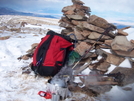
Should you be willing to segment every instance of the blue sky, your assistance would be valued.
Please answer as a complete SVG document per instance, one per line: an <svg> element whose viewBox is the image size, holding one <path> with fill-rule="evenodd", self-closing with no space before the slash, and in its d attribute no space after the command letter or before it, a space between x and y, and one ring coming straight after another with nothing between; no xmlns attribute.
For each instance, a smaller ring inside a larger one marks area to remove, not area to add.
<svg viewBox="0 0 134 101"><path fill-rule="evenodd" d="M132 0L80 0L83 1L85 3L84 6L87 6L91 8L91 14L94 14L98 16L110 19L111 18L118 20L125 21L134 22L134 10L133 12L134 6L134 1ZM72 5L72 4L71 0L0 0L0 6L7 7L17 10L26 12L43 13L57 14L61 14L62 15L61 9L66 6Z"/></svg>

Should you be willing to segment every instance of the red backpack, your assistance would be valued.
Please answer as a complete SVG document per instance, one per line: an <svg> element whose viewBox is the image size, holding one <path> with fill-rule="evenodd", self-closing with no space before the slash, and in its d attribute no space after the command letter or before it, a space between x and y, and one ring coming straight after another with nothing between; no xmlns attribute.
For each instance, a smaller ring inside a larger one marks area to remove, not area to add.
<svg viewBox="0 0 134 101"><path fill-rule="evenodd" d="M63 35L53 32L55 31L49 31L45 37L43 38L42 39L38 46L37 47L34 52L32 65L31 68L35 73L36 74L38 74L42 76L54 76L62 67L65 63L67 59L67 57L69 53L69 52L73 50L73 45L72 41L74 41L68 36Z"/></svg>

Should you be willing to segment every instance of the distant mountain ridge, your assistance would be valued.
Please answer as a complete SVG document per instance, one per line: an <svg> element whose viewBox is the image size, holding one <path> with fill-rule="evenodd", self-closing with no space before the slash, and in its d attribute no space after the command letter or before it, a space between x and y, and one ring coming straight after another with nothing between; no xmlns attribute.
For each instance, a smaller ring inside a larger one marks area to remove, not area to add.
<svg viewBox="0 0 134 101"><path fill-rule="evenodd" d="M61 17L59 17L55 16L57 17L50 15L44 15L33 13L29 13L17 11L13 9L6 7L0 7L0 15L15 15L28 16L38 17L51 18L55 18L59 19ZM117 26L118 29L123 28L128 26L129 25L125 25L117 23L112 23L116 26ZM134 26L130 26L133 28L134 28Z"/></svg>
<svg viewBox="0 0 134 101"><path fill-rule="evenodd" d="M117 23L113 23L116 27L117 25L118 30L119 29L126 27L131 26L131 28L134 28L134 26L129 25L125 25Z"/></svg>
<svg viewBox="0 0 134 101"><path fill-rule="evenodd" d="M0 15L17 15L28 16L41 17L52 18L56 18L56 17L49 15L44 15L32 13L29 13L17 11L10 8L4 7L0 7Z"/></svg>

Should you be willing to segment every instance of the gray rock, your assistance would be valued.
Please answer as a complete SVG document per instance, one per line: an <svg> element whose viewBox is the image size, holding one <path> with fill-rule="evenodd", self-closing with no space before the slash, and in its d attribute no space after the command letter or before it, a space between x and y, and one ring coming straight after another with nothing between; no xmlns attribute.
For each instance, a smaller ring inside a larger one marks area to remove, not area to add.
<svg viewBox="0 0 134 101"><path fill-rule="evenodd" d="M117 67L110 73L118 73L119 72L125 74L125 78L123 79L122 83L124 86L129 84L134 83L134 68L127 68Z"/></svg>
<svg viewBox="0 0 134 101"><path fill-rule="evenodd" d="M130 52L133 48L133 47L132 43L128 41L126 36L116 36L114 40L113 40L111 44L112 50L117 51L127 51L125 52L129 51Z"/></svg>

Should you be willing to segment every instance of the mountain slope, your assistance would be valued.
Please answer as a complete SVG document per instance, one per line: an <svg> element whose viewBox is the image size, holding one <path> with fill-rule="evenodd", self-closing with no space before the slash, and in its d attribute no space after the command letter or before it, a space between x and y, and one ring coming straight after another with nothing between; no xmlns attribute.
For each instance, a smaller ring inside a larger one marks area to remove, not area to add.
<svg viewBox="0 0 134 101"><path fill-rule="evenodd" d="M0 7L0 15L17 15L28 16L41 17L52 18L56 18L56 17L49 15L44 15L32 13L28 13L22 12L17 11L10 8Z"/></svg>

